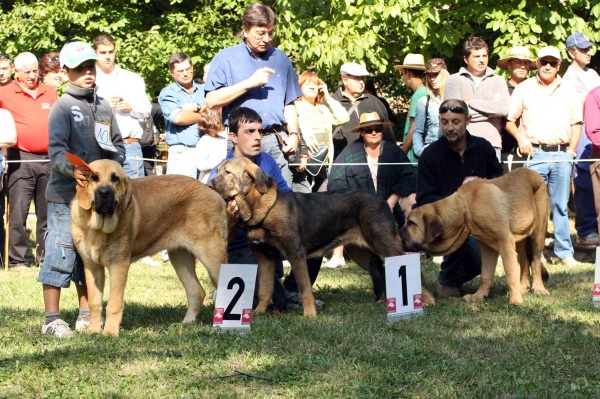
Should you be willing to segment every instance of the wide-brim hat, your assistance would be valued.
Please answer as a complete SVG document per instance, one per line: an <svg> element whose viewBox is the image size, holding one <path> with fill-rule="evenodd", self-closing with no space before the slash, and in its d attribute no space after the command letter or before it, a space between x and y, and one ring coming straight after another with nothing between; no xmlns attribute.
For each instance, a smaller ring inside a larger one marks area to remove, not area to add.
<svg viewBox="0 0 600 399"><path fill-rule="evenodd" d="M537 69L536 60L531 58L531 54L528 48L524 46L515 46L510 49L509 53L506 57L499 60L497 65L500 69L504 70L508 70L508 62L513 59L527 60L530 64L530 70Z"/></svg>
<svg viewBox="0 0 600 399"><path fill-rule="evenodd" d="M368 113L364 113L360 115L359 125L356 127L350 130L350 132L357 132L361 129L373 126L379 125L386 126L390 126L392 123L383 121L377 112L372 112Z"/></svg>
<svg viewBox="0 0 600 399"><path fill-rule="evenodd" d="M416 54L408 53L404 60L402 65L393 65L396 70L408 69L419 70L425 71L425 65L424 56L421 54Z"/></svg>
<svg viewBox="0 0 600 399"><path fill-rule="evenodd" d="M59 55L60 67L63 68L66 66L69 68L75 68L83 62L87 60L99 60L97 55L89 44L85 42L79 41L71 42L65 45L62 49Z"/></svg>

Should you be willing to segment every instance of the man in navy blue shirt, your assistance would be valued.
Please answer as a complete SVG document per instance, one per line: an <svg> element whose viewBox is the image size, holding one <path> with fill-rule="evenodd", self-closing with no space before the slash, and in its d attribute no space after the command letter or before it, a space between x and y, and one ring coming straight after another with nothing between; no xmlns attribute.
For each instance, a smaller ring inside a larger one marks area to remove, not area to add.
<svg viewBox="0 0 600 399"><path fill-rule="evenodd" d="M213 58L205 85L207 105L212 108L223 107L223 121L225 126L229 126L229 116L232 110L243 106L255 110L260 116L263 122L262 139L262 151L268 153L275 159L287 184L291 187L293 179L299 191L311 192L304 173L294 175L288 165L288 156L298 151L299 137L298 117L294 102L302 94L297 77L287 56L279 49L271 47L270 43L274 35L274 29L277 19L272 9L264 4L254 3L245 10L242 19L242 27L244 35L244 41L238 45L222 50Z"/></svg>
<svg viewBox="0 0 600 399"><path fill-rule="evenodd" d="M502 175L503 171L497 158L494 147L484 138L473 136L467 131L467 126L470 122L469 109L464 101L456 99L449 99L441 103L439 111L440 126L444 136L428 146L422 153L417 170L417 206L435 202L452 194L463 184L475 178L491 179ZM438 278L437 292L439 297L459 297L461 285L469 281L481 273L481 254L478 243L470 236L457 251L444 258Z"/></svg>
<svg viewBox="0 0 600 399"><path fill-rule="evenodd" d="M231 112L229 120L230 124L229 136L234 146L225 159L241 156L248 158L260 167L262 171L275 180L280 191L292 191L282 176L279 166L269 154L261 151L262 129L262 123L260 115L253 110L245 107L241 107ZM298 308L301 304L297 293L298 289L293 272L284 281L285 291L279 279L283 276L283 269L282 262L276 262L276 275L274 283L273 304L278 311L286 310L288 306ZM242 230L238 228L237 237L228 246L228 263L233 264L258 264L248 246ZM311 283L316 279L321 260L308 260L311 273ZM234 217L239 217L239 210L235 200L230 200L227 204L227 212ZM212 170L208 180L212 180L217 172L218 166ZM324 302L315 299L317 309L323 308ZM289 301L292 296L295 301ZM255 294L255 303L257 299Z"/></svg>

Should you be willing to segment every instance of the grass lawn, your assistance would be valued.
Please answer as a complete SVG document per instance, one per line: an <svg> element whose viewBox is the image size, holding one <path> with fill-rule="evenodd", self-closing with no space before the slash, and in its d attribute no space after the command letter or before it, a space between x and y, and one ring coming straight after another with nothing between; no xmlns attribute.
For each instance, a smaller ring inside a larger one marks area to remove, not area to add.
<svg viewBox="0 0 600 399"><path fill-rule="evenodd" d="M0 398L299 398L600 398L600 311L591 302L594 272L591 262L573 270L560 265L550 265L549 297L526 296L522 307L509 306L505 282L499 267L492 297L483 304L471 305L452 300L442 300L432 307L425 308L424 316L388 325L384 303L374 303L369 275L357 266L336 270L322 270L315 288L316 296L328 305L315 319L305 319L298 310L279 316L271 314L254 318L251 333L245 336L215 333L212 329L213 303L208 298L196 324L180 325L186 310L184 291L169 263L155 268L139 262L132 266L126 296L125 312L120 337L114 338L82 333L67 341L40 334L43 315L41 285L36 282L37 269L0 272ZM63 290L63 316L73 327L77 314L75 289ZM422 266L430 287L434 288L438 266L427 260ZM475 292L478 283L478 278L466 286L468 292ZM199 266L205 288L210 286L204 269Z"/></svg>

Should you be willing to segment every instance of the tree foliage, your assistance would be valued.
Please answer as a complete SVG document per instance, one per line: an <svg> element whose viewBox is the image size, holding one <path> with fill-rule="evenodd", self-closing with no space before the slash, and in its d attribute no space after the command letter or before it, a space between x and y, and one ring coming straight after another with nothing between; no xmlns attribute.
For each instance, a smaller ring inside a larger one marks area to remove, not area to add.
<svg viewBox="0 0 600 399"><path fill-rule="evenodd" d="M514 45L525 44L535 49L548 44L558 46L566 57L564 41L572 31L582 31L593 42L600 42L600 5L586 0L469 0L330 0L278 0L265 2L273 7L278 14L276 45L289 54L298 72L312 68L329 83L339 82L339 67L346 61L360 61L376 76L376 81L392 94L402 93L399 77L391 65L401 62L408 52L421 52L427 57L440 56L447 60L450 70L455 71L462 65L461 43L469 35L483 36L494 51L491 66ZM33 1L17 0L12 4L3 0L0 18L0 38L5 52L13 56L22 51L31 51L40 56L49 51L58 51L66 42L77 39L90 41L96 33L105 32L114 36L118 46L118 63L144 76L150 93L163 88L171 79L165 63L172 52L183 51L191 55L196 66L196 74L201 77L203 64L207 62L221 49L239 42L237 34L241 28L240 16L252 0L132 0L125 2L78 0L53 0Z"/></svg>

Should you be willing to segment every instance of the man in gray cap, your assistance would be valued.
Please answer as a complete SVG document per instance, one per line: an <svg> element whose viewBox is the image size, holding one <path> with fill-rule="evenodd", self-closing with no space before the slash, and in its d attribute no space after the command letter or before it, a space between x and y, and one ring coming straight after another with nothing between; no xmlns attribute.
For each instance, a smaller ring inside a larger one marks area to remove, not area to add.
<svg viewBox="0 0 600 399"><path fill-rule="evenodd" d="M335 129L333 133L334 157L337 157L346 146L355 141L360 137L360 133L349 131L359 125L359 115L364 113L377 112L385 123L390 121L385 107L381 101L375 96L365 93L365 82L366 78L369 74L365 67L355 62L350 62L342 65L340 70L343 84L332 97L341 103L348 112L350 118L349 122ZM383 140L395 141L393 131L390 126L385 126L383 132Z"/></svg>

